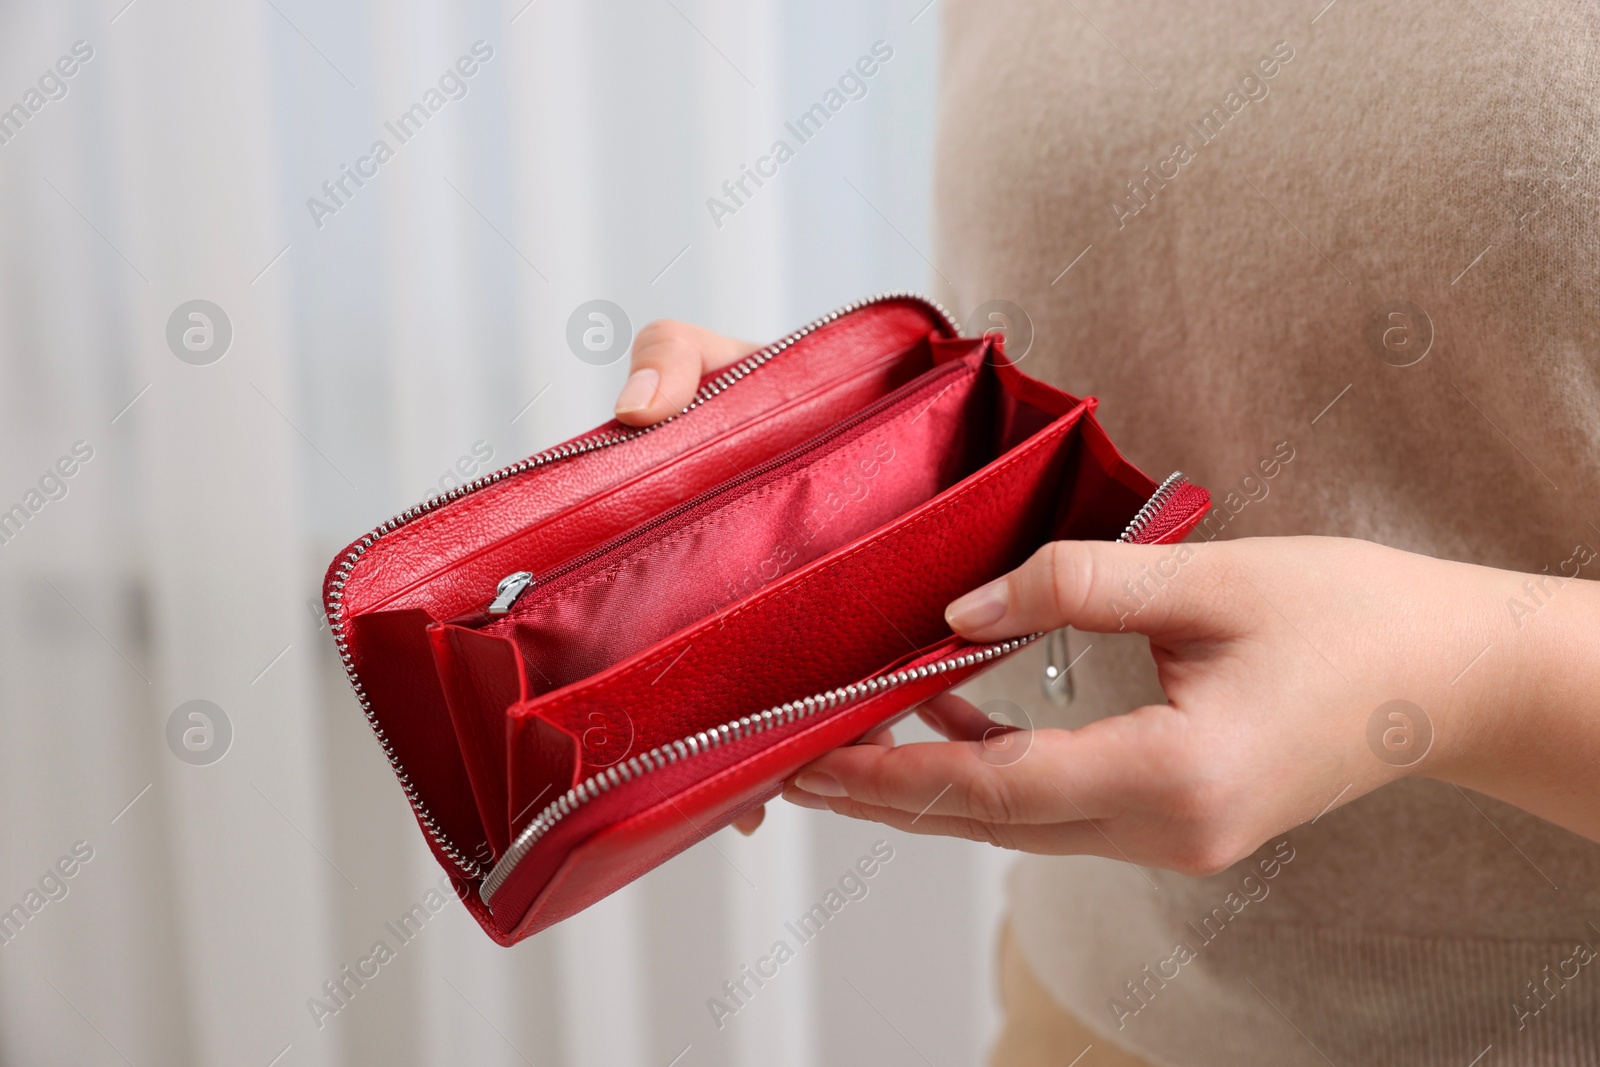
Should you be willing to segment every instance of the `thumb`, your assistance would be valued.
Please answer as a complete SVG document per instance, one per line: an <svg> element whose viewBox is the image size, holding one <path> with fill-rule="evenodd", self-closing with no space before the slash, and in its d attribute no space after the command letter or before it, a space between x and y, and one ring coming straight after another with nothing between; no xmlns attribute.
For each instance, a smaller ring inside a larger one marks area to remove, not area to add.
<svg viewBox="0 0 1600 1067"><path fill-rule="evenodd" d="M754 351L758 346L721 335L691 324L663 320L650 323L640 330L632 346L630 375L619 395L615 410L618 420L638 427L651 425L683 410L693 399L702 376L726 367Z"/></svg>
<svg viewBox="0 0 1600 1067"><path fill-rule="evenodd" d="M946 610L946 621L955 632L972 641L992 641L1071 625L1079 630L1105 633L1127 631L1151 635L1191 634L1203 628L1205 620L1215 613L1206 607L1215 601L1212 556L1225 546L1216 544L1138 545L1093 541L1061 541L1044 545L1018 569L955 600Z"/></svg>

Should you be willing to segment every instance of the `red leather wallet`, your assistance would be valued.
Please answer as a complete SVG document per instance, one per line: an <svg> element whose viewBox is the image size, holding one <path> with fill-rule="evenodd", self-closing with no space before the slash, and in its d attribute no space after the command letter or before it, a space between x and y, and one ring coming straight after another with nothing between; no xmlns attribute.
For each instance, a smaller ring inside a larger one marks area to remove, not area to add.
<svg viewBox="0 0 1600 1067"><path fill-rule="evenodd" d="M949 632L942 611L953 598L1017 566L1042 543L1061 538L1178 541L1205 515L1210 495L1176 475L1159 486L1121 457L1094 417L1095 399L1078 399L1019 372L996 337L960 338L943 310L913 295L887 294L837 310L705 380L684 412L648 430L612 423L403 512L355 542L332 563L323 588L332 632L354 689L436 855L474 915L494 940L509 945L591 905L777 793L786 777L830 749L856 741L1040 636L972 646Z"/></svg>

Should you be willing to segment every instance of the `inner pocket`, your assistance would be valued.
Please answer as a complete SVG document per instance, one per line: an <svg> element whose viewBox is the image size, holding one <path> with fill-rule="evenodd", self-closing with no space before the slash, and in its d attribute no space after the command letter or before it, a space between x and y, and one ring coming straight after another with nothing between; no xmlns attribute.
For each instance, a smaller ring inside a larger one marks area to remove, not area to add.
<svg viewBox="0 0 1600 1067"><path fill-rule="evenodd" d="M795 450L688 501L643 528L536 580L507 616L484 628L515 642L526 666L528 696L538 696L597 673L695 622L729 607L771 582L880 527L929 500L988 462L1000 443L996 422L998 381L979 353L941 366Z"/></svg>
<svg viewBox="0 0 1600 1067"><path fill-rule="evenodd" d="M521 765L539 772L546 734L560 732L577 754L577 778L591 777L620 755L641 754L761 711L919 662L941 648L959 647L943 619L943 608L956 597L1013 568L1061 530L1061 501L1074 497L1087 472L1117 458L1087 445L1084 403L1019 442L1012 434L1034 422L1000 389L993 410L977 412L974 448L982 456L992 447L1008 453L1003 460L951 486L902 522L886 521L869 530L861 552L852 545L816 561L804 574L742 599L730 610L692 622L628 660L625 668L578 680L560 691L513 705L508 716L508 756L514 771ZM1093 538L1113 537L1141 502L1141 498L1075 525L1074 532Z"/></svg>

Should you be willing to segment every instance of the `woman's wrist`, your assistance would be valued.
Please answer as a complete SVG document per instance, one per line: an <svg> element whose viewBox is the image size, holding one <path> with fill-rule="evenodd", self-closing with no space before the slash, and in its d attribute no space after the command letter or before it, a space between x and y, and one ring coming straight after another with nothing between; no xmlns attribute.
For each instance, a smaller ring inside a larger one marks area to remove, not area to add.
<svg viewBox="0 0 1600 1067"><path fill-rule="evenodd" d="M1600 805L1593 796L1596 758L1600 753L1600 583L1581 579L1492 571L1473 597L1474 608L1451 629L1454 634L1479 634L1464 648L1456 641L1463 666L1459 674L1439 688L1442 721L1438 723L1437 758L1422 760L1416 772L1498 798L1588 836L1600 840Z"/></svg>

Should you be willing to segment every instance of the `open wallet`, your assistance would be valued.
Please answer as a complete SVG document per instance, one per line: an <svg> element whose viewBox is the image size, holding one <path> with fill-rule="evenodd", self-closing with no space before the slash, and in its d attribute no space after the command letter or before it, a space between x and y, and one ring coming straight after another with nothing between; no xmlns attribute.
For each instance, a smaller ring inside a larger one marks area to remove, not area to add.
<svg viewBox="0 0 1600 1067"><path fill-rule="evenodd" d="M683 412L645 430L614 422L411 508L352 543L330 566L323 590L332 633L355 692L433 850L471 912L495 941L509 945L595 903L778 793L784 779L829 750L858 741L1043 635L974 646L951 633L942 616L948 602L1019 565L1040 546L1057 538L1176 542L1208 511L1210 495L1176 474L1159 485L1122 458L1095 418L1096 400L1077 398L1021 373L996 335L963 339L937 305L898 292L847 305L708 377Z"/></svg>

